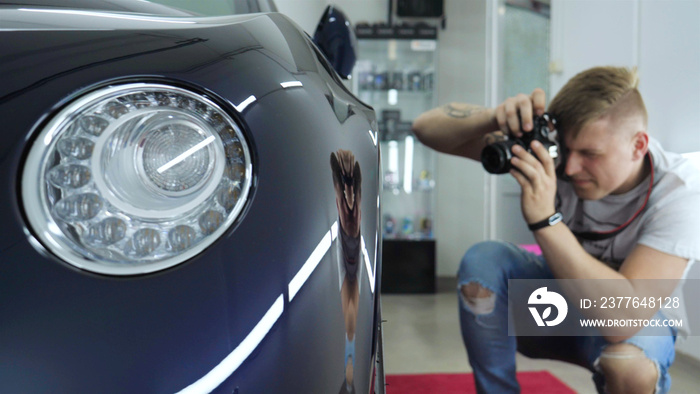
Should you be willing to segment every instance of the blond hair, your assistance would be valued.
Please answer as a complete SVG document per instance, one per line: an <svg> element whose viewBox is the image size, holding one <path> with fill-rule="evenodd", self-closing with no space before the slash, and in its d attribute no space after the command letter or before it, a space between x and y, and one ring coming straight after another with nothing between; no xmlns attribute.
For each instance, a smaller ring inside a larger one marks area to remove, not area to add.
<svg viewBox="0 0 700 394"><path fill-rule="evenodd" d="M569 80L550 103L548 111L557 121L557 128L560 133L570 133L574 139L580 130L588 123L607 115L613 116L642 115L645 128L647 124L647 112L641 95L638 89L639 79L636 68L629 68L605 66L607 67L595 67L579 73Z"/></svg>

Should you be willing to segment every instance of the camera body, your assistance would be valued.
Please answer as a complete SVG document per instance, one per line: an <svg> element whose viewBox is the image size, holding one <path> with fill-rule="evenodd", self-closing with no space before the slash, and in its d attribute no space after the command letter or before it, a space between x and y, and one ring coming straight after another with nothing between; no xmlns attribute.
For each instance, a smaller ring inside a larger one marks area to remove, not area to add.
<svg viewBox="0 0 700 394"><path fill-rule="evenodd" d="M481 161L484 168L487 172L494 174L501 174L508 173L512 167L510 163L512 156L512 147L517 144L521 146L528 152L534 155L530 147L531 142L535 140L541 142L552 158L558 163L559 153L559 147L556 138L556 129L550 129L550 124L555 125L556 121L547 114L533 118L533 129L529 132L524 132L520 138L512 138L487 145L481 152Z"/></svg>

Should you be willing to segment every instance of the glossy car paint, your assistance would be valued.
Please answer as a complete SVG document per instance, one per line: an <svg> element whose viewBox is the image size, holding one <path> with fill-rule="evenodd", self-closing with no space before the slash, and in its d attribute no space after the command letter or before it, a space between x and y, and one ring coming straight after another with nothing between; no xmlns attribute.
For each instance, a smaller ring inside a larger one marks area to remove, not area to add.
<svg viewBox="0 0 700 394"><path fill-rule="evenodd" d="M0 6L0 117L2 121L0 219L0 392L176 392L187 389L232 393L323 393L343 391L345 335L339 288L338 242L334 232L339 222L329 156L340 149L352 151L363 172L361 232L364 248L359 288L354 391L369 391L376 329L375 312L380 271L377 261L379 168L374 111L350 95L305 33L279 13L211 18L169 17L24 6ZM160 82L182 87L204 94L221 105L240 123L253 150L255 186L244 213L222 238L198 256L171 269L154 274L124 278L95 275L75 269L48 253L27 228L18 184L26 150L49 117L73 99L100 87L132 81ZM290 297L290 283L302 270L311 270L297 293ZM305 265L318 249L319 264ZM257 341L248 334L262 335Z"/></svg>

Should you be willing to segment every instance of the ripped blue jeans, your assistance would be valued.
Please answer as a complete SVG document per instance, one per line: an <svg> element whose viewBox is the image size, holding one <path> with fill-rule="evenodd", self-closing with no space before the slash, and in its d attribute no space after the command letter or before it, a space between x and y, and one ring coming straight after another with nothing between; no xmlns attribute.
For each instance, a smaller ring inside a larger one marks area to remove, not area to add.
<svg viewBox="0 0 700 394"><path fill-rule="evenodd" d="M461 263L458 274L458 287L460 322L463 339L474 375L477 391L481 393L519 393L520 388L516 378L515 353L519 351L529 357L555 359L580 365L590 370L598 392L604 392L605 380L597 365L601 354L608 343L603 337L583 336L516 337L508 335L508 279L554 279L542 255L538 256L509 243L493 241L478 243L468 250ZM656 393L667 393L671 385L671 379L668 370L674 358L675 331L669 329L669 336L645 336L644 329L635 336L625 341L641 349L647 357L655 363L658 373ZM491 292L491 297L467 300L461 291L461 287L474 282Z"/></svg>

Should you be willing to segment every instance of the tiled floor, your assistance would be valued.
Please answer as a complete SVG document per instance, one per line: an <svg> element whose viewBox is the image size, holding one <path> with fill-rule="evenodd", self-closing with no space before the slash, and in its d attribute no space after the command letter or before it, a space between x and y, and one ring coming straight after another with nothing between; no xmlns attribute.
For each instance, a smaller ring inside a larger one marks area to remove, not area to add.
<svg viewBox="0 0 700 394"><path fill-rule="evenodd" d="M424 295L383 295L382 302L384 338L385 368L387 374L408 373L469 372L470 368L468 364L459 329L457 297L453 292ZM579 393L596 393L589 372L584 368L556 361L534 360L517 355L518 370L547 370ZM672 393L700 393L700 374L697 367L685 360L679 358L671 368L673 383Z"/></svg>

